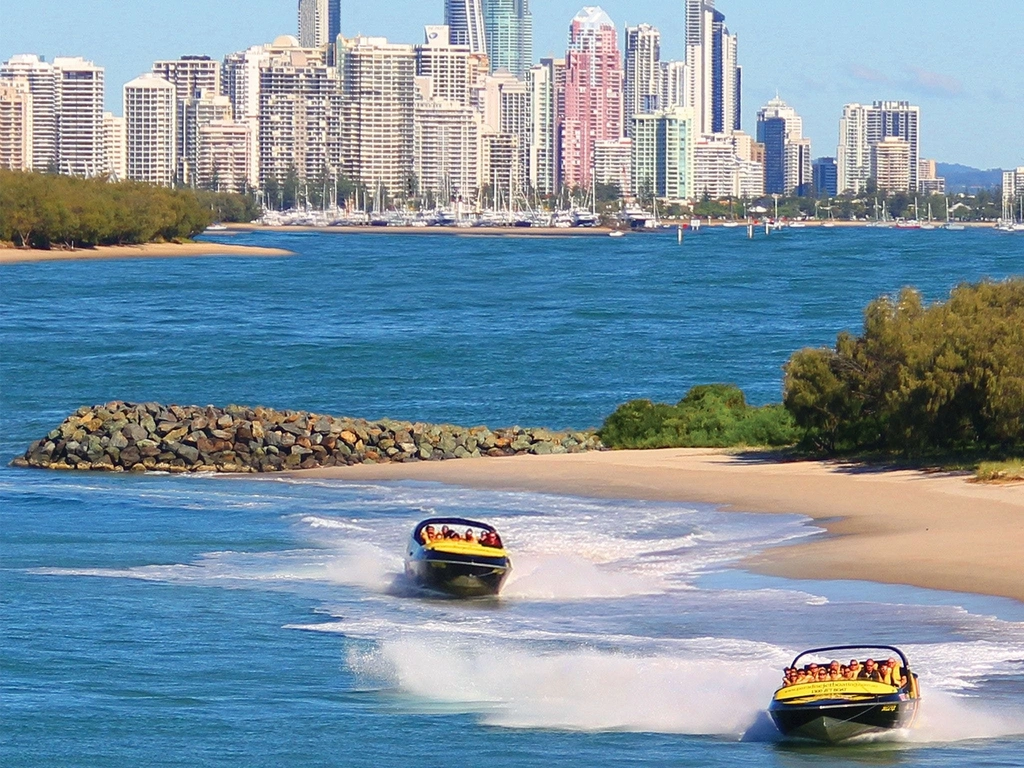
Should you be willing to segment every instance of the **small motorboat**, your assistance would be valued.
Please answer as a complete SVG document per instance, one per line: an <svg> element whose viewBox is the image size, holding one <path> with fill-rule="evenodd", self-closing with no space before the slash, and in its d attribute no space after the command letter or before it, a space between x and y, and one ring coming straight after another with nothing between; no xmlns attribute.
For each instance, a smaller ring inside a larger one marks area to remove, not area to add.
<svg viewBox="0 0 1024 768"><path fill-rule="evenodd" d="M802 659L825 667L838 651L885 651L887 656L898 658L901 665L894 672L895 684L869 679L804 682L783 686L775 692L768 711L777 728L786 737L829 743L837 743L865 735L882 733L911 727L916 719L920 697L917 679L902 651L892 646L860 645L845 645L811 649L799 654L789 666L797 670Z"/></svg>
<svg viewBox="0 0 1024 768"><path fill-rule="evenodd" d="M494 527L484 523L462 518L446 517L425 519L415 527L410 537L405 564L406 575L421 587L460 597L474 597L497 596L511 569L511 562Z"/></svg>

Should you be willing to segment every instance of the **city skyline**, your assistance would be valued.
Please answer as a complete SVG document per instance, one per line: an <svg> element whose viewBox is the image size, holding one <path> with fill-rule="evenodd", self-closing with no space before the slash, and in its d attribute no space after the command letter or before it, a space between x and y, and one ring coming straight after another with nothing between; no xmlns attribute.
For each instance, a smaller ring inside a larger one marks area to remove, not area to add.
<svg viewBox="0 0 1024 768"><path fill-rule="evenodd" d="M744 69L742 129L755 132L755 110L777 92L802 115L816 156L836 154L839 122L844 104L896 99L912 99L929 116L921 137L921 155L984 168L1015 167L1024 159L1024 143L1019 136L1024 120L1024 104L1012 94L1024 91L1024 71L999 66L997 62L1020 58L1024 24L1008 0L985 3L987 12L958 17L954 26L940 14L922 15L917 8L887 8L884 25L878 23L882 0L865 0L857 17L818 10L807 0L778 0L769 11L750 0L719 0L718 7L728 16L729 30L740 37L740 63ZM140 3L116 12L96 0L41 0L31 9L16 7L5 10L8 21L0 38L0 59L19 53L39 52L49 61L61 55L82 56L106 68L107 109L120 114L119 86L149 70L154 58L175 58L184 54L207 54L214 58L296 31L296 3L288 0L251 0L245 3L225 2L213 10L195 0L185 0L172 8L158 2ZM403 13L360 8L350 0L341 0L341 33L386 35L392 42L417 43L424 23L441 23L444 13L443 0L425 4L395 1ZM651 23L661 31L662 59L683 57L685 2L607 0L602 6L616 24L621 48L625 24ZM535 57L564 53L566 24L580 8L577 2L554 1L533 8ZM963 40L981 38L989 44L983 62L966 52ZM111 47L108 28L134 30ZM841 24L844 36L823 33ZM252 12L236 13L243 4Z"/></svg>

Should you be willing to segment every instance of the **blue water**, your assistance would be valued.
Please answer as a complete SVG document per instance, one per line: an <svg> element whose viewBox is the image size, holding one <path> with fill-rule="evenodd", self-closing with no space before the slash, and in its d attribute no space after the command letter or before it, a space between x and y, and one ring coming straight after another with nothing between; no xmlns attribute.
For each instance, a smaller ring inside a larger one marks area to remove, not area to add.
<svg viewBox="0 0 1024 768"><path fill-rule="evenodd" d="M611 501L471 490L416 483L380 484L37 472L0 470L0 757L3 766L229 765L233 766L526 765L1024 765L1024 611L1013 601L854 583L797 582L745 574L734 563L748 552L820 534L797 516L726 514L704 505ZM676 400L695 382L735 381L758 403L779 399L783 361L794 348L831 343L841 329L857 330L865 303L910 283L936 301L960 281L1024 273L1024 239L992 233L803 230L747 241L742 231L704 232L677 246L674 235L546 240L299 234L233 236L233 242L290 247L296 257L45 263L0 267L0 460L6 461L80 405L111 400L260 404L352 415L500 425L590 426L628 397ZM916 663L927 696L920 728L896 741L832 750L778 744L762 713L782 665L804 646L851 640L899 643ZM498 604L468 604L411 597L398 578L403 540L414 521L433 513L460 513L494 520L515 553L515 572Z"/></svg>

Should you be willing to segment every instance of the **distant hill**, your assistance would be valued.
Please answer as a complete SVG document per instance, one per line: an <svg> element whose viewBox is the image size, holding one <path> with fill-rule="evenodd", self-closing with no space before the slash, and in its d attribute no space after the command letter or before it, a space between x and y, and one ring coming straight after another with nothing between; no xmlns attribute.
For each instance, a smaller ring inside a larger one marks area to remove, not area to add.
<svg viewBox="0 0 1024 768"><path fill-rule="evenodd" d="M962 192L971 193L983 189L990 189L1000 186L1002 182L1002 169L983 170L959 164L940 163L937 166L937 175L946 179L946 189L950 192Z"/></svg>

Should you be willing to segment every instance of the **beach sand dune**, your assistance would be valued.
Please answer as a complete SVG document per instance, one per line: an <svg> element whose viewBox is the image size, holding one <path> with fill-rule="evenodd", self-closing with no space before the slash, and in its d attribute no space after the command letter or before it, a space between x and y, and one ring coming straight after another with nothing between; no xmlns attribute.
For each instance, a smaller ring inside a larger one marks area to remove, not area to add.
<svg viewBox="0 0 1024 768"><path fill-rule="evenodd" d="M747 568L766 574L809 579L852 579L1002 596L1024 601L1024 485L990 485L970 483L966 474L883 469L839 462L781 460L771 455L698 449L669 449L645 451L616 451L537 457L489 458L403 464L370 465L302 471L297 475L350 480L421 480L473 487L600 497L712 503L737 511L804 514L831 534L803 544L773 549L744 562Z"/></svg>

